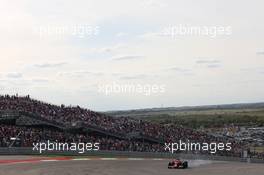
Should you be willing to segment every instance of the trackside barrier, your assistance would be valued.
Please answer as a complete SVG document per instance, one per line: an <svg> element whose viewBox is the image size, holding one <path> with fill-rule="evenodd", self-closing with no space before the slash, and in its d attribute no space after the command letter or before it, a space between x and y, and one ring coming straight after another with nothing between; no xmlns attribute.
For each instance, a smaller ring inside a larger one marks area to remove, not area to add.
<svg viewBox="0 0 264 175"><path fill-rule="evenodd" d="M87 156L108 157L120 157L141 158L160 158L169 159L176 158L187 159L196 160L194 159L201 160L206 160L227 161L248 162L248 160L237 157L218 156L212 155L190 154L181 154L183 153L175 154L166 153L146 152L140 152L118 151L92 151L81 154L74 151L46 151L41 154L40 153L36 151L32 151L32 148L16 147L9 148L5 147L0 147L0 155L48 155L69 156ZM251 163L264 163L264 159L260 159L252 158L250 160Z"/></svg>

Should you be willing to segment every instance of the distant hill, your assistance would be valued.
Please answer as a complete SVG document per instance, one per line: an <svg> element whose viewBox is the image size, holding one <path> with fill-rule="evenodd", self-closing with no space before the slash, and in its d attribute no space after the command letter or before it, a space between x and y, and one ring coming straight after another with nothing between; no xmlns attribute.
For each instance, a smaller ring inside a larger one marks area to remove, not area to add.
<svg viewBox="0 0 264 175"><path fill-rule="evenodd" d="M141 109L121 111L110 111L105 114L116 117L129 117L138 118L155 122L162 124L178 124L183 125L187 127L197 128L202 127L220 127L226 124L231 124L247 126L264 126L264 103L244 103L240 104L229 104L219 105L197 106L174 107L162 108L157 108Z"/></svg>
<svg viewBox="0 0 264 175"><path fill-rule="evenodd" d="M195 106L189 106L175 107L155 108L136 109L128 110L107 111L103 113L105 113L114 116L126 115L135 114L140 114L152 112L182 112L187 111L185 112L194 111L200 111L215 110L219 110L242 109L264 109L264 102L259 102L261 103L248 103L228 104L215 105Z"/></svg>

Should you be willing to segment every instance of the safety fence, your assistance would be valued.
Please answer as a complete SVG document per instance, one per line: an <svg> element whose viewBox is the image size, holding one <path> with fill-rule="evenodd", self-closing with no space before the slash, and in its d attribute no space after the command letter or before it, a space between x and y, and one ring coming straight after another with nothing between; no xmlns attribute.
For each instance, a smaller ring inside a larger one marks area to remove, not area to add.
<svg viewBox="0 0 264 175"><path fill-rule="evenodd" d="M45 156L47 155L68 156L85 156L106 157L119 157L140 158L160 158L167 159L178 158L190 160L206 160L227 161L235 161L239 162L258 163L264 163L264 159L250 158L231 157L223 156L210 155L192 154L181 154L183 153L175 154L166 153L150 152L140 152L118 151L93 151L85 152L81 154L74 151L46 151L40 154L39 152L31 150L33 149L31 148L15 147L10 148L4 147L0 147L0 155L41 155Z"/></svg>

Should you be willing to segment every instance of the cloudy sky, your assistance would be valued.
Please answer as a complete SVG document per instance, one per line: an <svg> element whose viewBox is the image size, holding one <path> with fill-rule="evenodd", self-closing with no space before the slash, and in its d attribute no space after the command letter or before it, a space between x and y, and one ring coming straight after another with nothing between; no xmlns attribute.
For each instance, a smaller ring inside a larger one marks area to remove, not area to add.
<svg viewBox="0 0 264 175"><path fill-rule="evenodd" d="M26 95L55 104L79 105L95 110L109 110L156 107L235 103L264 101L264 24L262 20L264 16L262 0L240 1L220 0L187 0L183 1L175 0L73 0L47 0L43 1L31 0L22 0L16 1L0 0L0 94L15 94ZM143 87L163 87L157 91L146 94L141 91L103 93L106 88L114 85L122 86L129 85L135 85Z"/></svg>

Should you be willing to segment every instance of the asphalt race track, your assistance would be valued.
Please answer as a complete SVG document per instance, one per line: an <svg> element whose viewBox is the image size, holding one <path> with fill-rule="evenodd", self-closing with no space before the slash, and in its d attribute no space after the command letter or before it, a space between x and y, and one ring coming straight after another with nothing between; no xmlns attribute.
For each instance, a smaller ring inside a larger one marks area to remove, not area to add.
<svg viewBox="0 0 264 175"><path fill-rule="evenodd" d="M254 164L234 162L217 162L197 160L193 160L189 161L190 169L182 169L178 170L174 169L167 169L168 160L153 160L131 159L84 159L86 158L80 159L69 160L65 159L57 160L56 161L52 160L39 161L39 158L21 157L16 157L7 156L3 157L0 157L0 175L173 175L177 174L182 175L251 175L262 175L264 172L264 164ZM26 162L28 161L20 162L26 158L33 160ZM17 160L17 162L12 162L13 158ZM6 162L2 161L5 160Z"/></svg>

